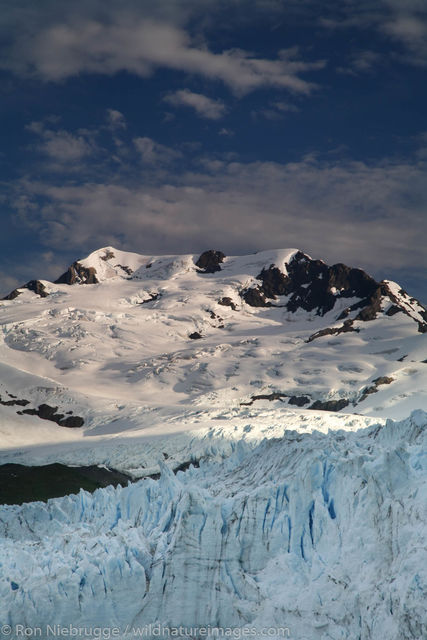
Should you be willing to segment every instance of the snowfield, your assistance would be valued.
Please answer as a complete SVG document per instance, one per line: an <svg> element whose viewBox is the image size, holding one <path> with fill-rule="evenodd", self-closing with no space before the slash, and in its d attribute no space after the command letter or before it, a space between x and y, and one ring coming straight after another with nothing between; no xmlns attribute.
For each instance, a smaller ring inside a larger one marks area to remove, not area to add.
<svg viewBox="0 0 427 640"><path fill-rule="evenodd" d="M427 487L427 314L421 305L392 282L377 283L361 270L327 265L293 249L226 258L217 251L200 256L143 256L106 247L75 263L57 282L32 281L0 303L0 463L102 465L130 474L136 482L120 487L0 509L0 624L44 628L48 625L117 628L122 639L147 625L217 627L251 631L285 626L294 640L418 640L427 636Z"/></svg>

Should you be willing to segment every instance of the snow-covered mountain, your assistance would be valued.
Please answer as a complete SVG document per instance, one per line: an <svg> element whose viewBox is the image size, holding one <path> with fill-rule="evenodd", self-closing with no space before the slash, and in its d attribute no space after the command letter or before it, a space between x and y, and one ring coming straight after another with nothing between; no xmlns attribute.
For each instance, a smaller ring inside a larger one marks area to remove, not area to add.
<svg viewBox="0 0 427 640"><path fill-rule="evenodd" d="M208 251L199 256L145 256L105 247L74 263L56 282L32 280L0 302L0 463L102 465L143 479L125 488L110 488L28 505L3 507L0 514L0 620L12 625L78 624L120 628L121 637L132 637L131 628L151 624L248 628L287 627L294 639L421 638L427 631L423 601L427 595L426 554L423 539L427 518L425 441L427 422L427 318L424 307L392 281L377 282L361 269L326 264L292 248L229 258L219 251Z"/></svg>

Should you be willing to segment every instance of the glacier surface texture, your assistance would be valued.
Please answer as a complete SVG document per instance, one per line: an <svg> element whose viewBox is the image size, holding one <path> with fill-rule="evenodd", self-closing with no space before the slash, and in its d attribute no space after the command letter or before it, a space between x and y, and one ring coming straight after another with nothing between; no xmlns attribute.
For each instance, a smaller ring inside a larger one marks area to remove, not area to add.
<svg viewBox="0 0 427 640"><path fill-rule="evenodd" d="M143 479L124 488L108 488L52 500L2 508L0 520L0 622L12 625L42 626L52 624L120 627L123 638L128 625L136 627L158 622L167 626L213 626L246 628L287 627L295 640L418 639L427 637L427 558L424 539L427 525L426 456L427 414L417 410L405 421L374 425L357 430L302 433L284 428L281 434L255 441L230 441L230 452L221 456L205 456L198 466L174 474L163 462L160 480Z"/></svg>

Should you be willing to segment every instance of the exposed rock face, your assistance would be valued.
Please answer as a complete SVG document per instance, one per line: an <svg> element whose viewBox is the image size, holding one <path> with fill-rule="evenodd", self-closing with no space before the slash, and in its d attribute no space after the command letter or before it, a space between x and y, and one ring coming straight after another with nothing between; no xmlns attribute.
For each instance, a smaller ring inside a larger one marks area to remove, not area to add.
<svg viewBox="0 0 427 640"><path fill-rule="evenodd" d="M326 328L319 331L313 334L308 338L307 342L310 342L317 338L328 335L339 335L339 334L353 331L357 332L361 331L353 326L354 321L348 318L341 327L333 328Z"/></svg>
<svg viewBox="0 0 427 640"><path fill-rule="evenodd" d="M247 304L254 307L267 307L276 306L270 300L276 300L278 296L288 296L285 306L288 311L293 313L299 309L309 312L316 311L316 314L322 316L333 309L337 300L345 298L360 298L357 302L347 308L339 315L338 320L344 319L352 312L360 310L353 320L366 321L373 320L382 311L381 304L385 295L394 303L385 314L390 315L400 312L410 315L408 310L393 293L386 282L378 282L361 269L349 267L341 263L330 266L319 260L314 260L299 250L286 265L287 275L274 265L262 270L257 277L261 284L241 291L241 295ZM310 340L322 335L333 334L356 330L352 326L352 321L346 321L342 327L337 329L327 329L312 336ZM427 332L427 310L420 313L424 321L418 322L419 332ZM400 293L407 298L409 302L416 302L401 289Z"/></svg>
<svg viewBox="0 0 427 640"><path fill-rule="evenodd" d="M391 317L400 312L402 312L402 310L399 306L395 305L393 305L386 311L386 315Z"/></svg>
<svg viewBox="0 0 427 640"><path fill-rule="evenodd" d="M45 297L49 296L44 285L38 280L30 280L24 287L32 291L41 297Z"/></svg>
<svg viewBox="0 0 427 640"><path fill-rule="evenodd" d="M333 309L337 298L356 297L363 299L357 304L363 308L375 302L379 294L376 292L381 285L362 270L348 267L341 263L330 266L319 260L313 260L305 254L299 251L286 266L288 274L282 273L276 266L272 265L267 269L263 269L257 278L262 284L255 288L259 295L251 293L252 289L243 290L242 295L246 302L252 306L270 306L266 299L274 299L282 295L291 296L286 305L287 311L294 312L299 308L309 311L316 310L318 315L323 315ZM257 304L252 304L257 299Z"/></svg>
<svg viewBox="0 0 427 640"><path fill-rule="evenodd" d="M222 263L226 256L223 252L215 250L208 250L201 254L196 263L196 266L199 267L201 273L214 273L221 270L220 263Z"/></svg>
<svg viewBox="0 0 427 640"><path fill-rule="evenodd" d="M261 394L252 396L249 402L243 402L242 401L241 406L250 406L255 402L253 401L262 400L266 400L270 401L281 400L287 397L287 394L286 394L279 392L274 392L270 394Z"/></svg>
<svg viewBox="0 0 427 640"><path fill-rule="evenodd" d="M310 399L306 396L291 396L289 400L289 404L301 407L310 402Z"/></svg>
<svg viewBox="0 0 427 640"><path fill-rule="evenodd" d="M362 395L359 401L360 402L366 399L367 396L378 391L378 386L391 384L394 380L394 378L386 376L382 376L372 380L373 384L371 386L367 387L363 390Z"/></svg>
<svg viewBox="0 0 427 640"><path fill-rule="evenodd" d="M339 400L321 401L319 400L314 402L309 408L315 410L319 410L330 411L334 412L339 411L349 405L349 400L345 399L341 399Z"/></svg>
<svg viewBox="0 0 427 640"><path fill-rule="evenodd" d="M0 396L0 404L4 406L22 406L24 407L31 403L28 400L24 399L17 399L16 397L12 397L14 398L10 400L3 400Z"/></svg>
<svg viewBox="0 0 427 640"><path fill-rule="evenodd" d="M15 299L23 292L18 289L15 289L10 293L1 299L4 300L13 300ZM23 286L22 288L24 288Z"/></svg>
<svg viewBox="0 0 427 640"><path fill-rule="evenodd" d="M131 276L133 274L133 270L129 267L125 265L123 265L119 264L115 266L120 268L127 273L127 275Z"/></svg>
<svg viewBox="0 0 427 640"><path fill-rule="evenodd" d="M219 300L218 299L218 304L222 306L228 306L232 308L234 310L236 310L236 305L232 300L230 297L224 297Z"/></svg>
<svg viewBox="0 0 427 640"><path fill-rule="evenodd" d="M115 257L115 255L112 251L107 249L105 252L105 254L100 258L104 261L107 261Z"/></svg>
<svg viewBox="0 0 427 640"><path fill-rule="evenodd" d="M76 283L83 284L97 284L98 280L96 276L96 269L93 267L86 268L77 261L69 267L67 271L58 278L55 282L55 284L66 284L71 285Z"/></svg>
<svg viewBox="0 0 427 640"><path fill-rule="evenodd" d="M266 297L261 287L256 288L252 288L245 290L242 294L243 298L247 304L253 307L271 307L272 303L266 300Z"/></svg>
<svg viewBox="0 0 427 640"><path fill-rule="evenodd" d="M189 338L194 340L203 338L202 337L202 335L198 332L194 332L190 334L189 333Z"/></svg>
<svg viewBox="0 0 427 640"><path fill-rule="evenodd" d="M272 303L265 299L268 298L275 300L277 296L284 295L288 295L292 289L291 279L285 275L275 266L271 265L268 269L263 269L256 279L261 280L262 284L255 288L250 288L243 291L242 296L246 303L255 307L265 307L272 306Z"/></svg>
<svg viewBox="0 0 427 640"><path fill-rule="evenodd" d="M65 418L63 413L57 413L58 407L53 407L47 404L42 404L36 409L25 409L21 412L18 413L30 415L35 415L42 419L52 421L61 426L69 428L81 428L84 424L84 419L79 416L75 416L71 415Z"/></svg>
<svg viewBox="0 0 427 640"><path fill-rule="evenodd" d="M41 297L46 297L49 295L46 290L45 286L38 280L31 280L21 287L12 291L12 292L3 298L3 300L13 300L19 296L23 292L19 289L27 289L34 292Z"/></svg>

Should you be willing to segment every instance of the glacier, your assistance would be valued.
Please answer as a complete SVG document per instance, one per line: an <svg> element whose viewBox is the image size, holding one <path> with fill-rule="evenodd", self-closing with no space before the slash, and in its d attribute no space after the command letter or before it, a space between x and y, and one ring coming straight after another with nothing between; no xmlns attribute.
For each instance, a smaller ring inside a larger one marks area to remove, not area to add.
<svg viewBox="0 0 427 640"><path fill-rule="evenodd" d="M419 409L402 421L387 420L355 429L327 429L329 415L325 411L323 428L303 432L288 426L284 415L282 429L264 430L260 439L230 439L228 449L222 446L222 455L205 455L198 464L176 474L161 460L162 438L158 443L160 479L144 478L125 487L112 487L37 503L2 507L0 514L0 623L44 628L48 625L117 627L122 637L132 637L132 629L159 623L166 627L193 626L256 629L287 627L293 640L403 640L427 638L427 556L425 538L427 527L427 414ZM342 421L354 421L354 416L340 416Z"/></svg>

